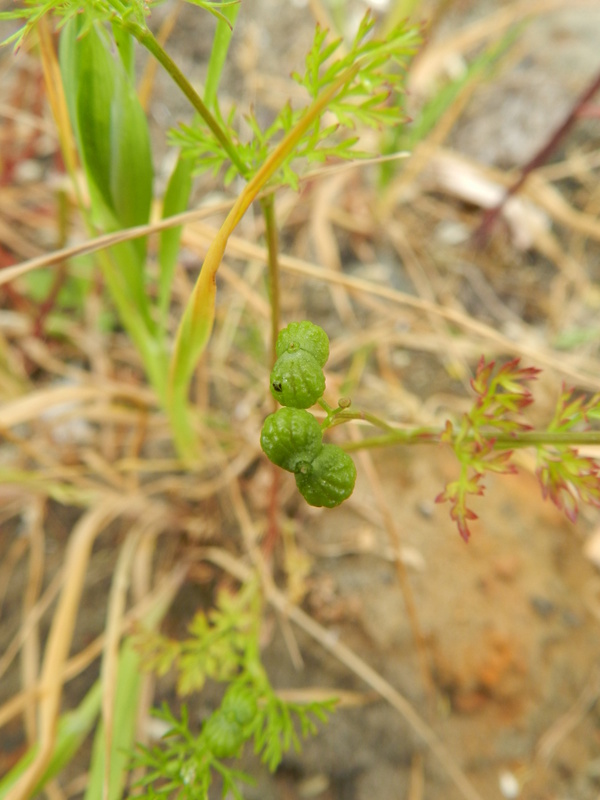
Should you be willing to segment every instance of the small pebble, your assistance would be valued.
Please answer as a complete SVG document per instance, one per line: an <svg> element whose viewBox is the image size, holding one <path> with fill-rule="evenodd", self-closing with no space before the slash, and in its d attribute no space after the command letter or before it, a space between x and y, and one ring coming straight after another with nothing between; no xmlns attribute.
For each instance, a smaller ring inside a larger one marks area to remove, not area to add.
<svg viewBox="0 0 600 800"><path fill-rule="evenodd" d="M541 617L545 619L549 618L556 610L555 604L550 600L541 596L531 596L530 601L531 605L535 612Z"/></svg>
<svg viewBox="0 0 600 800"><path fill-rule="evenodd" d="M568 627L573 628L579 628L582 624L582 620L580 615L573 611L569 609L565 609L562 613L562 620L564 624Z"/></svg>
<svg viewBox="0 0 600 800"><path fill-rule="evenodd" d="M438 241L449 246L454 246L465 243L470 236L470 232L466 225L459 222L450 221L444 221L438 224L435 230L435 236Z"/></svg>
<svg viewBox="0 0 600 800"><path fill-rule="evenodd" d="M520 560L517 556L510 554L505 554L507 555L497 557L493 563L493 569L496 577L505 582L511 582L515 578L519 571L520 567Z"/></svg>
<svg viewBox="0 0 600 800"><path fill-rule="evenodd" d="M519 797L521 788L519 782L513 773L508 771L502 771L499 776L499 786L502 796L508 800L514 800Z"/></svg>
<svg viewBox="0 0 600 800"><path fill-rule="evenodd" d="M14 179L16 183L21 184L34 183L42 180L44 172L44 167L41 162L32 159L28 159L20 162L15 166Z"/></svg>
<svg viewBox="0 0 600 800"><path fill-rule="evenodd" d="M425 500L418 503L417 508L420 515L426 519L430 519L433 515L434 511L434 504L429 501Z"/></svg>

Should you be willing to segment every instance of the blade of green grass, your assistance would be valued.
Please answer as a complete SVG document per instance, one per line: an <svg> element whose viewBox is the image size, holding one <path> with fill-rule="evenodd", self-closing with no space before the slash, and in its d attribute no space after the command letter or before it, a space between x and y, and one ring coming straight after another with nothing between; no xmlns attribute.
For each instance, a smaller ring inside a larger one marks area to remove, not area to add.
<svg viewBox="0 0 600 800"><path fill-rule="evenodd" d="M182 230L182 226L165 229L160 233L158 255L159 267L158 304L160 325L162 332L166 331L167 326L173 278L179 252ZM192 174L194 165L193 160L184 158L180 155L173 171L170 177L163 201L162 216L166 218L184 212L187 208L193 183Z"/></svg>
<svg viewBox="0 0 600 800"><path fill-rule="evenodd" d="M94 743L88 783L84 800L119 800L122 796L127 776L130 755L134 746L139 698L143 677L140 656L128 639L122 646L119 661L115 702L113 734L111 743L110 760L110 773L108 793L104 796L105 757L106 747L105 743L104 724L100 724L96 732Z"/></svg>
<svg viewBox="0 0 600 800"><path fill-rule="evenodd" d="M464 88L477 81L484 80L489 73L512 45L522 30L522 25L517 25L506 32L502 38L475 58L468 66L464 74L442 86L425 105L412 125L402 127L400 136L393 146L397 149L411 149L426 137L449 107L450 108Z"/></svg>
<svg viewBox="0 0 600 800"><path fill-rule="evenodd" d="M218 89L232 36L234 27L240 8L240 3L223 6L221 12L223 17L218 20L209 61L204 92L204 101L209 108L213 108L217 100Z"/></svg>
<svg viewBox="0 0 600 800"><path fill-rule="evenodd" d="M119 51L123 51L123 58L113 56L107 31L92 24L83 36L80 30L86 21L72 19L63 27L60 43L60 65L69 114L89 187L93 221L107 232L148 222L152 197L152 163L147 122L124 63L132 65L133 46L130 33L119 32ZM149 378L160 399L164 403L167 369L166 348L156 329L156 324L150 311L146 283L146 239L142 237L134 241L121 243L98 255L105 280L122 322L140 352Z"/></svg>
<svg viewBox="0 0 600 800"><path fill-rule="evenodd" d="M113 23L111 27L113 36L120 56L131 84L135 85L136 76L135 73L135 55L134 38L117 24Z"/></svg>
<svg viewBox="0 0 600 800"><path fill-rule="evenodd" d="M107 232L148 222L152 197L152 166L147 122L121 58L113 56L107 32L93 25L84 36L80 34L84 20L70 20L62 30L60 44L60 64L68 108L89 187L93 214L97 224ZM113 254L126 286L130 301L135 305L149 332L153 330L145 285L146 240L142 238L123 247L113 248ZM121 37L130 35L122 32Z"/></svg>
<svg viewBox="0 0 600 800"><path fill-rule="evenodd" d="M134 645L132 639L126 639L121 646L116 674L116 689L112 711L111 733L109 747L106 738L104 722L100 723L95 735L88 783L84 800L118 800L122 797L129 770L132 752L134 748L140 696L144 674L142 657ZM157 598L140 623L145 630L155 630L166 613L185 573L183 569L180 574ZM105 785L107 752L109 760L108 788Z"/></svg>
<svg viewBox="0 0 600 800"><path fill-rule="evenodd" d="M61 717L58 727L56 742L53 755L47 768L34 793L36 795L41 792L44 786L64 768L75 756L94 725L100 711L101 699L101 684L98 680L92 687L76 709L66 713ZM0 782L0 800L10 797L10 790L20 776L32 761L37 748L32 748Z"/></svg>

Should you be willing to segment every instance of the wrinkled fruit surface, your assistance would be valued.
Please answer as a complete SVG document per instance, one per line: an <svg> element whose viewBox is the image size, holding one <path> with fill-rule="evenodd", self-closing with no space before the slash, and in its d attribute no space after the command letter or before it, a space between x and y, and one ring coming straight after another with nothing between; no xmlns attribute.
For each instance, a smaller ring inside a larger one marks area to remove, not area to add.
<svg viewBox="0 0 600 800"><path fill-rule="evenodd" d="M244 741L244 736L242 727L231 713L224 713L221 709L212 714L206 722L204 728L205 741L209 749L216 758L228 758L236 755Z"/></svg>
<svg viewBox="0 0 600 800"><path fill-rule="evenodd" d="M314 460L308 465L302 465L301 470L296 472L296 482L299 490L309 504L318 507L322 506L332 508L340 504L352 494L356 479L356 468L351 457L337 445L325 444Z"/></svg>
<svg viewBox="0 0 600 800"><path fill-rule="evenodd" d="M281 405L294 408L304 409L313 405L323 394L325 390L325 378L322 368L314 357L303 350L285 352L277 359L270 376L271 393Z"/></svg>
<svg viewBox="0 0 600 800"><path fill-rule="evenodd" d="M321 429L318 422L309 412L294 408L283 408L266 417L261 434L261 447L269 459L277 465L290 472L296 472L301 464L311 463L318 455L323 447Z"/></svg>
<svg viewBox="0 0 600 800"><path fill-rule="evenodd" d="M279 358L286 352L294 352L302 350L310 354L322 368L329 358L329 339L323 328L308 321L291 323L279 333L276 345L276 353Z"/></svg>

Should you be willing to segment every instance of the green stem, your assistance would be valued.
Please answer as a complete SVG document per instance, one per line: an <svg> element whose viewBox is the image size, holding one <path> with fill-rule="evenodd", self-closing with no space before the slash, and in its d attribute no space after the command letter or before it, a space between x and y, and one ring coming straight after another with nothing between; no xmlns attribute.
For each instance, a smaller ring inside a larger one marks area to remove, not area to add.
<svg viewBox="0 0 600 800"><path fill-rule="evenodd" d="M547 431L524 431L514 435L506 434L490 435L495 441L495 445L500 448L525 447L539 445L571 446L592 445L600 445L600 431L563 432Z"/></svg>
<svg viewBox="0 0 600 800"><path fill-rule="evenodd" d="M351 412L344 410L335 409L331 414L331 408L328 412L330 416L329 424L324 427L329 427L342 424L350 420L354 420L365 421L392 434L399 432L391 425L375 415L365 411Z"/></svg>
<svg viewBox="0 0 600 800"><path fill-rule="evenodd" d="M222 17L218 19L209 61L204 89L203 101L210 108L214 108L216 104L218 87L227 55L235 24L240 8L240 3L224 6L221 10Z"/></svg>
<svg viewBox="0 0 600 800"><path fill-rule="evenodd" d="M215 118L199 95L179 68L149 30L129 20L123 20L122 24L137 40L145 48L156 58L184 94L212 132L231 161L235 165L242 176L248 177L249 170L237 151L234 144Z"/></svg>
<svg viewBox="0 0 600 800"><path fill-rule="evenodd" d="M399 430L378 436L374 436L358 441L345 442L340 445L347 452L399 445L430 444L439 444L443 430L438 428L432 429L421 428L419 429L401 431Z"/></svg>
<svg viewBox="0 0 600 800"><path fill-rule="evenodd" d="M275 364L277 357L275 348L280 326L280 275L278 254L279 250L278 243L278 235L274 205L274 195L271 193L260 200L266 228L266 240L268 259L268 267L271 315L271 367Z"/></svg>
<svg viewBox="0 0 600 800"><path fill-rule="evenodd" d="M568 432L534 431L522 431L513 435L509 434L489 432L483 435L494 441L494 448L499 450L543 446L567 447L571 446L594 445L600 444L600 431ZM347 452L360 450L399 445L430 444L440 444L446 429L440 428L416 428L411 430L390 430L385 434L378 436L373 436L360 441L346 442L341 445ZM344 419L362 419L369 421L366 414L357 413ZM467 435L462 438L461 442L467 444L474 441L476 437Z"/></svg>

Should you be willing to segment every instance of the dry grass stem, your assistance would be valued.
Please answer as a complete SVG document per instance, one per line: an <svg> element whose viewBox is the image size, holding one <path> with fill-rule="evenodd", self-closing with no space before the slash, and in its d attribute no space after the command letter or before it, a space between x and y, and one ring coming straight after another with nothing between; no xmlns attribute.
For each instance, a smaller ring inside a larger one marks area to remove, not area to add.
<svg viewBox="0 0 600 800"><path fill-rule="evenodd" d="M62 590L45 650L41 676L42 695L39 706L39 747L31 763L12 789L13 800L27 800L44 771L51 757L59 714L63 683L63 670L71 643L72 634L78 610L92 545L104 526L112 519L127 510L131 510L132 503L129 498L118 498L99 507L93 507L85 513L72 532L65 558Z"/></svg>

